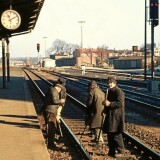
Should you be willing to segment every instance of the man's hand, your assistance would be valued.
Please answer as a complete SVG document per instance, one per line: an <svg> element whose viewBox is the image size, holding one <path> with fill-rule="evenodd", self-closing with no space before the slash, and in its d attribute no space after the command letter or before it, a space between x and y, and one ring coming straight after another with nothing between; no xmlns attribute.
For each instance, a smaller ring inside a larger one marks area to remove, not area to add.
<svg viewBox="0 0 160 160"><path fill-rule="evenodd" d="M109 105L110 107L110 101L106 100L105 101L104 100L102 104L108 107Z"/></svg>
<svg viewBox="0 0 160 160"><path fill-rule="evenodd" d="M65 99L61 99L61 103L65 103Z"/></svg>
<svg viewBox="0 0 160 160"><path fill-rule="evenodd" d="M61 117L62 116L58 115L56 117L57 122L60 123L60 119Z"/></svg>

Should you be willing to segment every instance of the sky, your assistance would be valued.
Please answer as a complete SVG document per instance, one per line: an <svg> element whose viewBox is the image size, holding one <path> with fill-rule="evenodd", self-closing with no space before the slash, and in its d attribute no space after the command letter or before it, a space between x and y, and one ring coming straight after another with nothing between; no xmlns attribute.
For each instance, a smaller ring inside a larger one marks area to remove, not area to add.
<svg viewBox="0 0 160 160"><path fill-rule="evenodd" d="M144 24L145 0L79 0L45 0L44 4L41 10L38 20L34 29L31 33L10 38L10 57L37 57L38 55L36 46L38 42L40 45L40 50L39 54L44 57L45 50L51 47L53 42L57 39L63 40L69 43L81 45L81 25L78 21L86 21L82 25L82 42L84 48L96 48L99 46L105 45L109 47L109 49L117 49L115 50L124 49L132 49L132 46L137 46L141 47L144 43ZM154 41L160 46L160 26L156 26L154 31L155 35ZM147 26L147 43L151 43L151 26L148 21ZM146 2L149 3L149 0Z"/></svg>

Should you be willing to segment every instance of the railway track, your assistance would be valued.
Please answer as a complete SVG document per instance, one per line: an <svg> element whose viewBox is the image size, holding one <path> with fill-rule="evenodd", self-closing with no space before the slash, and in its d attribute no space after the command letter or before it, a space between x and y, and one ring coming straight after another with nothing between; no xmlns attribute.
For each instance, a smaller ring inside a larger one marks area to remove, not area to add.
<svg viewBox="0 0 160 160"><path fill-rule="evenodd" d="M128 112L126 112L127 121L131 123L137 123L135 124L141 125L148 126L150 125L159 128L160 116L159 118L160 111L159 106L154 106L153 104L156 104L155 102L157 102L159 101L159 97L154 97L151 95L145 95L134 91L132 97L134 97L134 98L127 97L126 100L126 109ZM133 135L139 139L140 139L152 148L156 148L154 149L159 152L159 145L160 141L158 137L160 136L159 133L160 133L159 129L146 129L147 127L140 129L140 127L135 131L132 129L130 128L136 128L131 125L132 127L129 127L130 125L127 125L127 130ZM78 82L81 88L85 89L84 85L85 86L87 86L88 80L84 79L82 81L78 79L83 79L81 78L74 78L72 75L71 81L74 83L75 80L77 84ZM149 104L146 102L145 101L151 100L149 99L153 99L152 102L154 102L155 103L151 104ZM135 94L140 100L139 102L137 99L138 98L135 98ZM104 91L105 91L107 86L105 84ZM131 86L129 92L132 93L130 90L131 90ZM135 119L137 119L136 122L135 121ZM152 137L152 141L151 139L150 137ZM76 86L75 84L72 85ZM145 140L148 139L148 141ZM83 101L84 97L82 100ZM150 130L152 131L147 131ZM143 98L143 102L142 100Z"/></svg>
<svg viewBox="0 0 160 160"><path fill-rule="evenodd" d="M147 92L146 89L142 88L137 89L137 87L125 85L122 85L118 83L118 85L122 88L126 95L126 99L129 101L131 101L137 104L140 104L147 108L152 109L152 112L154 109L156 113L157 111L157 119L160 113L160 107L159 105L160 97L146 93ZM71 81L75 81L77 83L81 84L85 86L87 86L90 79L72 76L70 75L64 75L63 73L63 76L65 76L67 80ZM106 83L98 82L98 84L102 89L104 92L108 86ZM56 74L52 72L49 72L49 73L54 75L58 76L62 75L60 73ZM101 81L100 78L99 80Z"/></svg>
<svg viewBox="0 0 160 160"><path fill-rule="evenodd" d="M75 98L72 98L73 97L68 95L68 97L71 97L69 99L72 99L72 101L70 101L68 102L69 104L67 106L71 105L72 106L71 104L73 103L73 107L70 107L68 108L66 106L63 111L64 113L63 113L64 120L61 121L65 121L68 124L69 127L66 127L66 128L70 128L74 132L75 135L77 135L78 139L80 139L81 133L83 132L83 129L84 129L84 111L82 112L82 108L84 108L84 105L78 101L75 102ZM80 143L80 146L81 146L80 149L82 146L85 146L83 148L85 148L85 152L86 150L86 149L88 154L85 155L89 155L91 159L94 159L94 158L103 158L104 159L104 157L106 158L106 155L105 154L107 153L107 147L106 147L107 141L105 145L104 144L98 147L101 148L99 151L97 150L97 145L91 142L92 139L92 137L88 136L90 133L89 133L89 130L88 131L87 130L85 131L87 133L83 135L81 138L82 138L81 141L78 140L79 143ZM145 155L147 155L147 157L150 156L150 158L152 159L152 158L155 158L154 156L159 156L158 154L156 155L156 153L153 151L148 149L145 149L143 147L146 147L144 146L142 147L142 143L139 144L136 142L137 148L139 148L138 146L141 146L140 148L141 148L142 151L142 148L143 148L143 151L144 153L147 153L147 154L145 154ZM125 138L126 141L128 141L128 144L131 144L131 147L134 144L135 145L135 141L133 137L132 140L130 138L133 136L128 136L127 134ZM78 112L77 112L77 104L78 106L81 106L81 109L80 110L78 109L82 113L77 115ZM75 111L72 110L72 111L68 109L74 108ZM48 82L48 85L51 85L51 82ZM77 126L80 126L77 130ZM72 102L73 100L74 99L74 102ZM144 157L144 154L143 155L142 157ZM75 103L76 103L76 106L75 106ZM62 125L62 128L63 128L63 125ZM73 118L72 116L74 116ZM68 117L70 117L69 119ZM63 129L64 131L65 129ZM147 152L145 150L147 150ZM84 138L84 140L83 139ZM130 148L130 146L129 147Z"/></svg>
<svg viewBox="0 0 160 160"><path fill-rule="evenodd" d="M80 144L75 144L77 142L71 143L69 142L73 142L73 139L75 139L74 135L66 128L68 128L64 121L63 122L63 118L61 121L61 125L64 132L63 133L63 134L67 132L67 137L68 137L70 141L66 140L64 140L61 136L57 134L56 137L56 144L57 142L56 148L54 152L53 151L48 149L48 150L50 154L51 159L57 160L62 159L76 159L76 157L79 157L79 159L89 159L87 154L85 150L84 151ZM39 77L38 77L26 70L23 71L27 74L31 82L34 86L35 89L36 87L36 92L38 92L38 96L36 93L36 98L40 95L41 102L43 103L44 96L47 89L49 85L51 85L50 81L48 85L43 81L45 80L40 80ZM43 128L44 119L43 118L42 114L40 110L43 108L38 108L39 112L38 113L41 126L42 131L44 136L45 139L46 137L46 133ZM39 104L38 107L42 106L44 104ZM75 147L77 150L77 152L75 152ZM47 138L46 140L46 146L47 144ZM35 90L34 91L35 93ZM74 148L73 146L74 145Z"/></svg>
<svg viewBox="0 0 160 160"><path fill-rule="evenodd" d="M109 69L97 69L99 70L93 69L86 69L86 76L88 75L90 76L94 74L94 75L98 77L102 77L104 75L109 75L113 76L113 75L119 78L120 79L140 80L143 81L144 79L144 75L143 73L139 73L135 71L136 72L131 71L127 71L126 69L126 72L122 71L118 71ZM81 69L69 68L70 69L66 68L68 69L64 69L63 68L64 72L75 74L74 72L78 73L76 72L79 72L81 75L82 70ZM154 79L159 80L160 78L159 74L158 76L157 74L155 77L154 75ZM152 78L151 77L149 74L145 77L148 79Z"/></svg>
<svg viewBox="0 0 160 160"><path fill-rule="evenodd" d="M151 125L159 127L159 107L157 107L153 105L151 105L145 102L139 101L136 99L131 97L127 97L126 100L126 110L128 111L129 109L130 114L127 114L128 112L126 114L126 116L129 122L132 123L136 123L141 126L140 122L142 122L142 125L146 125L146 126L150 124ZM78 82L81 88L85 89L89 81L90 80L82 78L71 76L69 74L69 78L68 79L68 74L66 77L69 81L73 83L73 86L76 86ZM157 131L157 136L155 137L154 135L155 129L152 131L154 131L153 133L148 135L149 134L145 133L149 131L143 131L139 133L141 134L136 134L135 132L136 137L142 139L140 138L144 137L143 134L146 135L148 136L146 137L153 137L151 136L152 134L155 140L156 138L156 137L160 136L158 133L160 133L158 129L156 129ZM160 149L159 148L157 144L160 143L159 139L156 144L155 141L154 139L152 143L150 140L146 143L145 137L144 139L145 143L152 147L157 148L156 151ZM140 97L144 95L143 94L139 94L140 90L137 91L139 92L135 92L133 88L133 92L134 96L135 94L139 96L136 96L141 99L144 99L144 97ZM158 97L153 97L152 95L148 95L146 100L148 101L150 99L155 98L153 99L157 101L159 100ZM78 96L76 97L81 98L82 102L86 103L83 96L82 98ZM131 92L132 87L131 86L128 88L130 88L129 92ZM106 87L103 86L105 92L107 85L105 85ZM51 74L55 74L56 73L52 73L51 71ZM60 75L58 72L58 76L60 76ZM133 120L133 118L138 120ZM82 96L84 93L83 91ZM132 116L133 114L134 116L134 117ZM147 129L146 129L144 130L149 130ZM139 116L142 115L141 117ZM127 128L131 128L129 127L128 127ZM130 129L128 130L131 131ZM57 75L57 72L56 74ZM147 109L144 109L145 108ZM133 121L135 122L132 122ZM137 136L138 135L138 137Z"/></svg>

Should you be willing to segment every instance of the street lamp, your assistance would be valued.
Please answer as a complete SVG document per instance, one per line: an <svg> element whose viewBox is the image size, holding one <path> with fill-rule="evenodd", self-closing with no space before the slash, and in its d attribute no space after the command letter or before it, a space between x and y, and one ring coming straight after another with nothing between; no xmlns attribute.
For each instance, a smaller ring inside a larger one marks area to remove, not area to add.
<svg viewBox="0 0 160 160"><path fill-rule="evenodd" d="M83 42L82 29L82 24L86 22L84 21L79 21L77 22L81 24L81 48L83 48Z"/></svg>
<svg viewBox="0 0 160 160"><path fill-rule="evenodd" d="M46 56L46 41L47 37L43 37L45 40L45 49L44 54L45 52L45 58Z"/></svg>

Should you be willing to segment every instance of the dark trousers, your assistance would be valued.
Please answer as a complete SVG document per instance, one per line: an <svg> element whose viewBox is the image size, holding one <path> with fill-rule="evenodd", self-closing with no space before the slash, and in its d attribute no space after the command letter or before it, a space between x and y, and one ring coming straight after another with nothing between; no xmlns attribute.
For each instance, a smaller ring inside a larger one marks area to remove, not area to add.
<svg viewBox="0 0 160 160"><path fill-rule="evenodd" d="M114 154L116 153L116 150L124 149L124 145L122 133L120 132L109 132L107 133L108 143L109 149L109 153Z"/></svg>
<svg viewBox="0 0 160 160"><path fill-rule="evenodd" d="M56 132L57 128L56 119L56 115L51 113L48 113L48 146L50 147L54 147L55 137Z"/></svg>

